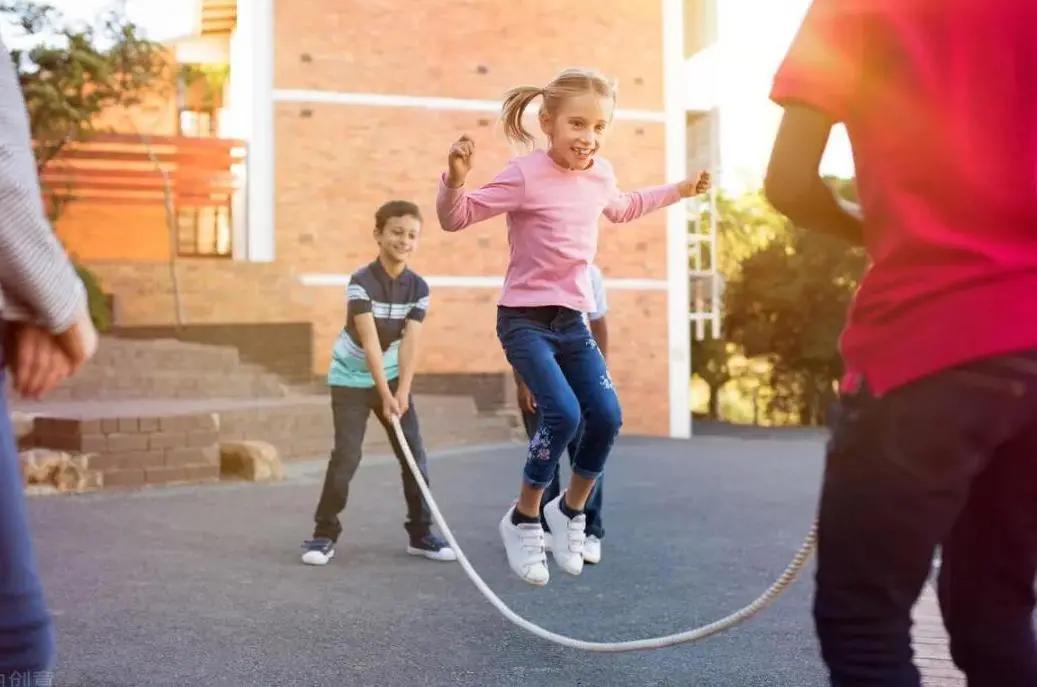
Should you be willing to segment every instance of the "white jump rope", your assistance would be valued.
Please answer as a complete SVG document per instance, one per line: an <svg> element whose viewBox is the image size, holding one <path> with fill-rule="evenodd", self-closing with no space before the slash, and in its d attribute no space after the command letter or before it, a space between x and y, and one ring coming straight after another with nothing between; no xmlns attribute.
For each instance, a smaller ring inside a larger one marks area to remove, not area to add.
<svg viewBox="0 0 1037 687"><path fill-rule="evenodd" d="M797 552L782 574L768 589L749 605L714 622L679 633L636 640L613 642L598 642L576 639L550 631L525 619L514 612L490 589L469 562L442 515L416 463L410 448L404 436L398 417L392 416L391 421L397 440L402 448L408 465L429 507L435 522L439 527L457 556L458 561L470 580L483 595L503 616L516 625L541 638L569 648L598 652L618 652L650 650L696 641L729 629L754 616L772 603L796 580L811 556L816 546L817 526L815 522Z"/></svg>

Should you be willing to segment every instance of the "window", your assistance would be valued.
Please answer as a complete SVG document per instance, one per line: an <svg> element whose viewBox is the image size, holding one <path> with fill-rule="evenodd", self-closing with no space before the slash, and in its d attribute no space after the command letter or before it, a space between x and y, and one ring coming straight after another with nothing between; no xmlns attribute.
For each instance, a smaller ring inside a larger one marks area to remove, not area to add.
<svg viewBox="0 0 1037 687"><path fill-rule="evenodd" d="M717 39L717 0L684 0L684 36L685 58L689 58L712 45Z"/></svg>
<svg viewBox="0 0 1037 687"><path fill-rule="evenodd" d="M232 228L230 207L225 205L217 206L187 207L178 209L178 255L182 257L212 257L229 258L232 254Z"/></svg>
<svg viewBox="0 0 1037 687"><path fill-rule="evenodd" d="M211 137L217 135L216 118L212 113L207 111L181 110L179 113L179 127L180 135L192 137Z"/></svg>
<svg viewBox="0 0 1037 687"><path fill-rule="evenodd" d="M718 113L716 109L706 112L688 112L687 117L686 139L687 143L687 161L689 174L702 169L716 170L720 166Z"/></svg>

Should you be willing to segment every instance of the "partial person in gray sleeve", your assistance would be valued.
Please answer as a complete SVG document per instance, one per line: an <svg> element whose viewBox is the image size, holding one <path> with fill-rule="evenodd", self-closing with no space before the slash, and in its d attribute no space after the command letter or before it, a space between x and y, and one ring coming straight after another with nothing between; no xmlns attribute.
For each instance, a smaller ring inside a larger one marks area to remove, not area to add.
<svg viewBox="0 0 1037 687"><path fill-rule="evenodd" d="M76 371L96 351L97 335L89 317L83 285L45 218L36 172L25 106L7 48L0 41L0 387L6 388L8 372L15 392L27 398L39 398ZM51 684L54 644L51 621L44 602L29 535L17 452L7 408L7 395L0 395L0 598L0 684Z"/></svg>

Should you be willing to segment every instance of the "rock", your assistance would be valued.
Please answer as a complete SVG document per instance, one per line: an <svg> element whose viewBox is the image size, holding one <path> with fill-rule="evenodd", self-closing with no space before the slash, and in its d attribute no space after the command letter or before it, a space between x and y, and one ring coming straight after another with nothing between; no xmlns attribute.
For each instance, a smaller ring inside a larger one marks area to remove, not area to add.
<svg viewBox="0 0 1037 687"><path fill-rule="evenodd" d="M242 479L255 482L283 480L283 467L277 450L271 443L260 441L236 441L220 443L220 479Z"/></svg>
<svg viewBox="0 0 1037 687"><path fill-rule="evenodd" d="M24 488L24 492L26 496L46 496L58 494L60 493L57 488L49 485L37 484L29 485Z"/></svg>
<svg viewBox="0 0 1037 687"><path fill-rule="evenodd" d="M64 493L77 493L100 487L99 473L88 469L90 454L75 454L47 449L32 449L20 453L20 459L24 484L29 493L48 493L52 490Z"/></svg>

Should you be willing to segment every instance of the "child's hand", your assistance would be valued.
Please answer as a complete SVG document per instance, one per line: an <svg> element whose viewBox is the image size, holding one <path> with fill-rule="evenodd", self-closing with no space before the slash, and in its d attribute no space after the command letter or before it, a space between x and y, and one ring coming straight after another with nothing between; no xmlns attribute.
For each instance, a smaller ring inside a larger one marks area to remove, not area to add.
<svg viewBox="0 0 1037 687"><path fill-rule="evenodd" d="M464 185L466 179L472 167L472 159L474 155L475 143L469 136L463 135L451 146L448 157L448 185L454 188L458 188Z"/></svg>
<svg viewBox="0 0 1037 687"><path fill-rule="evenodd" d="M708 191L711 186L711 176L709 172L704 170L699 172L694 180L689 179L681 182L678 186L682 198L692 197Z"/></svg>
<svg viewBox="0 0 1037 687"><path fill-rule="evenodd" d="M409 410L409 406L410 394L409 390L398 389L394 397L397 403L399 410L399 416L402 418Z"/></svg>
<svg viewBox="0 0 1037 687"><path fill-rule="evenodd" d="M63 349L57 337L35 325L20 323L13 327L10 343L13 349L10 362L13 378L14 389L25 398L38 399L50 391L58 384L72 374L74 362Z"/></svg>
<svg viewBox="0 0 1037 687"><path fill-rule="evenodd" d="M87 309L83 308L79 313L75 322L70 328L56 335L56 342L64 351L71 366L69 374L74 373L95 354L98 346L98 335Z"/></svg>
<svg viewBox="0 0 1037 687"><path fill-rule="evenodd" d="M399 403L395 397L391 395L384 395L382 401L382 413L384 418L388 421L394 416L402 419L403 413L400 407Z"/></svg>
<svg viewBox="0 0 1037 687"><path fill-rule="evenodd" d="M525 412L532 414L536 413L537 407L536 401L527 385L519 379L517 386L517 399L520 409Z"/></svg>

